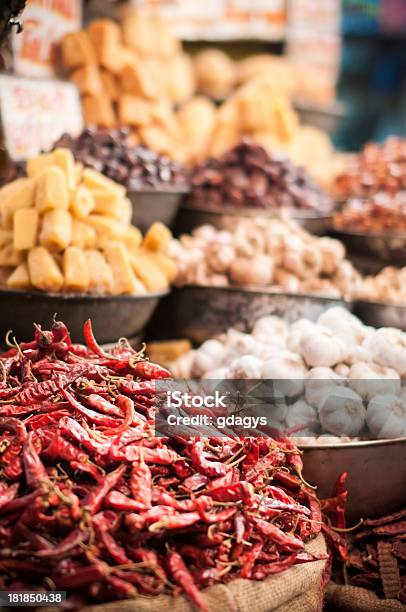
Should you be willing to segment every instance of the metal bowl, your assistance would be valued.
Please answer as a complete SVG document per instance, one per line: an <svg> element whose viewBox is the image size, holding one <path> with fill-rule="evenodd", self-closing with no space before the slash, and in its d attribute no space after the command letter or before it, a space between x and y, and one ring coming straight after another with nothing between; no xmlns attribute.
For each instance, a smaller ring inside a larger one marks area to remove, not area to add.
<svg viewBox="0 0 406 612"><path fill-rule="evenodd" d="M288 211L292 218L298 222L298 224L311 233L320 235L325 233L330 229L333 217L333 213L326 215L319 215L309 212L290 209L282 209L274 210L259 208L250 208L246 207L236 208L229 208L225 207L221 210L206 209L189 206L182 203L175 221L174 230L177 235L184 233L189 233L196 227L207 224L211 224L218 229L222 229L227 224L241 217L268 218L275 218L279 216L281 212Z"/></svg>
<svg viewBox="0 0 406 612"><path fill-rule="evenodd" d="M159 306L149 327L150 334L158 338L178 338L185 337L198 344L217 335L225 332L232 327L246 332L250 331L259 317L272 314L291 322L303 317L316 320L322 312L333 306L339 305L351 310L352 304L339 299L275 292L256 289L243 289L235 287L214 287L193 285L175 289Z"/></svg>
<svg viewBox="0 0 406 612"><path fill-rule="evenodd" d="M406 463L406 437L394 440L368 441L338 444L303 446L304 456L304 478L309 482L317 486L318 495L323 498L331 495L333 485L342 472L347 471L348 475L347 484L349 492L347 510L348 519L350 523L356 522L361 518L380 516L400 509L406 506L406 489L405 485Z"/></svg>
<svg viewBox="0 0 406 612"><path fill-rule="evenodd" d="M169 227L171 227L176 215L182 199L187 192L188 194L188 188L177 188L161 190L150 187L135 191L129 191L127 195L131 202L133 208L132 223L141 229L142 232L147 231L151 224L156 221L160 221Z"/></svg>
<svg viewBox="0 0 406 612"><path fill-rule="evenodd" d="M357 300L354 304L354 312L365 324L377 327L394 327L406 331L406 306L402 306L379 302L363 300Z"/></svg>
<svg viewBox="0 0 406 612"><path fill-rule="evenodd" d="M1 289L0 294L0 340L4 339L7 332L12 329L14 334L19 341L31 340L33 336L33 322L40 323L46 330L50 327L54 314L64 321L71 333L74 342L83 342L83 323L90 317L96 337L100 343L108 343L116 341L120 337L133 337L141 334L152 315L161 298L169 292L152 293L138 296L106 296L47 294L38 292L10 291Z"/></svg>
<svg viewBox="0 0 406 612"><path fill-rule="evenodd" d="M406 233L364 233L353 231L354 232L333 229L334 236L339 239L344 243L350 254L369 255L388 265L391 264L398 266L402 266L406 265Z"/></svg>

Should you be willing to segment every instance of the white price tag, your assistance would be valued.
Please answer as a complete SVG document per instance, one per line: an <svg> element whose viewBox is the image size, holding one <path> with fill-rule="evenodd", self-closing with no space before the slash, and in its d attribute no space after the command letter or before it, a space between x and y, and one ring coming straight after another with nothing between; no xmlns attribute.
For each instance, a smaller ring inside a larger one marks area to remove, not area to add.
<svg viewBox="0 0 406 612"><path fill-rule="evenodd" d="M53 144L63 133L67 132L75 136L83 130L83 120L81 103L79 93L74 84L57 80L44 80L30 79L7 75L0 75L0 112L5 146L11 158L15 161L22 161L43 151L49 150Z"/></svg>

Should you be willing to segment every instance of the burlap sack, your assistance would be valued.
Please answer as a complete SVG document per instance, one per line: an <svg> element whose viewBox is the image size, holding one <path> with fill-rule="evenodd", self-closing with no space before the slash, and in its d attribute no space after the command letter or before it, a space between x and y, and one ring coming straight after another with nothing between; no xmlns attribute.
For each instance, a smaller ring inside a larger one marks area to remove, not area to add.
<svg viewBox="0 0 406 612"><path fill-rule="evenodd" d="M392 599L379 599L373 592L363 588L352 586L346 586L330 583L327 588L326 593L326 601L329 611L331 607L332 612L406 612L406 605L401 604L399 601Z"/></svg>
<svg viewBox="0 0 406 612"><path fill-rule="evenodd" d="M325 560L298 565L280 574L273 576L261 582L237 579L225 585L216 585L208 588L203 591L204 598L211 612L320 612L322 608L323 593L321 587L322 575L325 564ZM100 605L88 606L84 608L84 612L154 612L160 610L171 612L195 612L194 606L185 596L173 597L166 595L160 595L156 597L148 597L138 596L134 599ZM320 535L306 546L306 550L315 554L327 552L324 537Z"/></svg>

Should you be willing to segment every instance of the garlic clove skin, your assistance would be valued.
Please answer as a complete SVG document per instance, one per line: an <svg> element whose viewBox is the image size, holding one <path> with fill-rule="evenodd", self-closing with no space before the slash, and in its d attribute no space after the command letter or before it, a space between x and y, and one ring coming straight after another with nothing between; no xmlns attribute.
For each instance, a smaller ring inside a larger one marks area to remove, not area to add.
<svg viewBox="0 0 406 612"><path fill-rule="evenodd" d="M268 359L263 363L261 371L261 378L268 380L273 380L278 391L289 398L296 397L302 393L304 389L304 380L306 371L299 356L289 352L281 352L278 356Z"/></svg>
<svg viewBox="0 0 406 612"><path fill-rule="evenodd" d="M194 362L196 350L190 350L183 354L173 362L170 365L170 369L172 376L176 379L181 379L185 378L188 379L192 377L192 370Z"/></svg>
<svg viewBox="0 0 406 612"><path fill-rule="evenodd" d="M329 389L339 384L344 384L344 380L340 381L340 377L331 368L323 367L316 367L309 370L305 384L305 398L308 404L317 409L318 409L322 400Z"/></svg>
<svg viewBox="0 0 406 612"><path fill-rule="evenodd" d="M305 333L301 338L299 347L300 353L308 366L313 367L320 366L331 367L344 360L347 354L347 350L343 341L333 335L327 330L318 330Z"/></svg>
<svg viewBox="0 0 406 612"><path fill-rule="evenodd" d="M232 362L229 367L229 374L230 378L235 379L257 379L261 378L261 370L262 364L261 360L256 357L252 355L243 355L245 356L239 357Z"/></svg>
<svg viewBox="0 0 406 612"><path fill-rule="evenodd" d="M398 396L386 394L381 394L374 397L369 401L367 409L366 419L368 427L372 435L378 439L392 439L406 436L406 404L404 400Z"/></svg>
<svg viewBox="0 0 406 612"><path fill-rule="evenodd" d="M365 327L357 317L341 306L336 306L328 309L320 315L317 321L318 324L328 329L335 334L340 334L342 333L347 334L349 332L359 340L362 340L365 336Z"/></svg>
<svg viewBox="0 0 406 612"><path fill-rule="evenodd" d="M350 368L348 385L365 400L368 401L376 395L381 395L385 394L394 395L398 395L400 391L401 385L400 377L395 370L370 363L360 362L355 364Z"/></svg>
<svg viewBox="0 0 406 612"><path fill-rule="evenodd" d="M321 425L324 431L334 434L338 436L345 435L353 437L359 434L365 423L366 411L361 397L351 389L341 386L335 386L327 391L324 397L321 401L319 409L319 417Z"/></svg>
<svg viewBox="0 0 406 612"><path fill-rule="evenodd" d="M392 368L402 377L406 377L406 334L400 330L395 328L380 328L366 338L363 345L369 354L369 360L373 361L379 365Z"/></svg>
<svg viewBox="0 0 406 612"><path fill-rule="evenodd" d="M341 378L347 378L349 373L350 368L347 364L341 363L335 366L333 371Z"/></svg>
<svg viewBox="0 0 406 612"><path fill-rule="evenodd" d="M226 354L226 349L221 341L214 339L206 340L196 351L192 371L193 376L198 377L202 376L208 370L215 368L221 364Z"/></svg>
<svg viewBox="0 0 406 612"><path fill-rule="evenodd" d="M252 335L243 333L239 331L234 329L230 329L227 333L225 343L230 355L235 355L233 356L248 354L255 354L257 349L257 341Z"/></svg>
<svg viewBox="0 0 406 612"><path fill-rule="evenodd" d="M301 339L305 333L314 331L318 332L319 328L316 323L306 319L300 319L292 324L289 329L288 333L286 337L286 346L288 350L294 353L299 353Z"/></svg>
<svg viewBox="0 0 406 612"><path fill-rule="evenodd" d="M299 400L287 407L286 425L290 430L302 425L304 429L297 430L297 435L303 436L304 435L303 431L311 432L314 434L319 425L318 415L316 409L303 400Z"/></svg>
<svg viewBox="0 0 406 612"><path fill-rule="evenodd" d="M270 316L261 317L255 324L253 328L252 335L259 340L264 342L267 339L275 344L277 343L284 347L286 344L285 340L288 332L288 327L285 321L276 316L268 315Z"/></svg>
<svg viewBox="0 0 406 612"><path fill-rule="evenodd" d="M202 379L215 380L222 380L230 378L229 373L229 369L226 367L221 367L219 368L207 371L202 377Z"/></svg>

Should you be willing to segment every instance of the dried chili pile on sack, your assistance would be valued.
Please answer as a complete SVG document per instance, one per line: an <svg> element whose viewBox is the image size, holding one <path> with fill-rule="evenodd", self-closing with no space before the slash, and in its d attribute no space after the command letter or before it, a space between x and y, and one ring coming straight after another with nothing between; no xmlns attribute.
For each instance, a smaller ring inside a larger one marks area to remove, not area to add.
<svg viewBox="0 0 406 612"><path fill-rule="evenodd" d="M239 577L260 580L294 565L317 559L304 550L304 542L321 531L320 502L301 477L301 456L290 440L242 438L166 438L154 436L154 380L170 376L168 371L149 362L123 340L107 353L95 341L89 320L83 329L87 346L72 345L67 328L57 321L49 332L36 328L34 341L17 345L1 356L0 416L0 589L66 589L73 605L126 598L136 594L185 593L202 609L207 609L200 589L217 582Z"/></svg>

